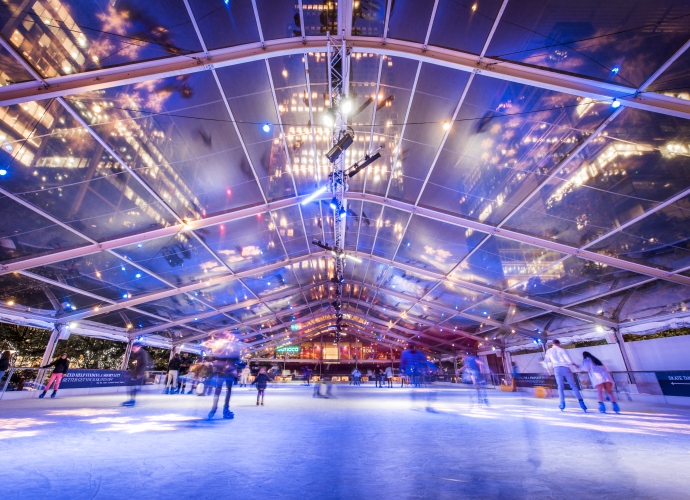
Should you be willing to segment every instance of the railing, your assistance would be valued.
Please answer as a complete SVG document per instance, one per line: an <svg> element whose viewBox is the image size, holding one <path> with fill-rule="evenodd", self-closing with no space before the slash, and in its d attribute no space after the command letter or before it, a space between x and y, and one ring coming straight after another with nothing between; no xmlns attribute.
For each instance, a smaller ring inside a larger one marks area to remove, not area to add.
<svg viewBox="0 0 690 500"><path fill-rule="evenodd" d="M39 391L43 391L52 371L49 369L44 369L33 367L10 367L0 381L0 400L6 392ZM167 372L161 371L146 371L145 385L164 383ZM94 380L93 384L85 383L79 388L85 388L96 387L99 385ZM71 370L78 370L76 367Z"/></svg>

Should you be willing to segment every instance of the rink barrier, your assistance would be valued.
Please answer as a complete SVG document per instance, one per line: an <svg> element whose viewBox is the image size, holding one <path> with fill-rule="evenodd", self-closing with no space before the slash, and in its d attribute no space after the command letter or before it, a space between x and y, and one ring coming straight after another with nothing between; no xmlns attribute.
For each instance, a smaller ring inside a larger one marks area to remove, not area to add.
<svg viewBox="0 0 690 500"><path fill-rule="evenodd" d="M31 367L10 367L0 382L0 399L4 400L25 399L37 398L45 387L52 372L48 370ZM127 383L128 377L122 377L123 383L104 383L102 375L99 377L93 377L91 381L85 381L81 383L82 387L70 388L68 383L66 387L62 387L67 379L63 378L59 391L60 396L75 396L79 395L123 393L127 391ZM145 382L141 389L145 391L160 391L165 381L165 372L157 371L147 371ZM108 370L91 370L72 368L67 375L83 372L108 372ZM123 374L123 371L113 370L109 372Z"/></svg>

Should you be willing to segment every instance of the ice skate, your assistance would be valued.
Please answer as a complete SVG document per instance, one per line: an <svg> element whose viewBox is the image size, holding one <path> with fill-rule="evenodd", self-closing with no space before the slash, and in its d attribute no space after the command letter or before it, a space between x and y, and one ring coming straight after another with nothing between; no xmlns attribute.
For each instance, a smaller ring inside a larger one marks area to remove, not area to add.
<svg viewBox="0 0 690 500"><path fill-rule="evenodd" d="M618 414L620 413L620 408L617 402L613 402L612 405L612 407L615 413Z"/></svg>
<svg viewBox="0 0 690 500"><path fill-rule="evenodd" d="M54 390L50 397L53 398L55 398L57 393L57 390Z"/></svg>
<svg viewBox="0 0 690 500"><path fill-rule="evenodd" d="M604 402L600 402L598 403L599 407L599 412L602 413L606 413L606 409L605 404Z"/></svg>
<svg viewBox="0 0 690 500"><path fill-rule="evenodd" d="M585 413L587 412L587 408L583 400L579 400L579 404L582 409Z"/></svg>
<svg viewBox="0 0 690 500"><path fill-rule="evenodd" d="M46 393L46 391L43 392L43 393L39 395L39 399L40 397L41 399L45 397Z"/></svg>
<svg viewBox="0 0 690 500"><path fill-rule="evenodd" d="M234 413L229 410L227 408L223 410L223 418L226 419L233 419L234 417Z"/></svg>

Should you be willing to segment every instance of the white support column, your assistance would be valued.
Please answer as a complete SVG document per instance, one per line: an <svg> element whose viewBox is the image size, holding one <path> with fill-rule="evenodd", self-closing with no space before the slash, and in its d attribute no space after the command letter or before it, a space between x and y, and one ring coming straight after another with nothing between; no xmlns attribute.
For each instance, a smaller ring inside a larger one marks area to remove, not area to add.
<svg viewBox="0 0 690 500"><path fill-rule="evenodd" d="M61 330L64 325L57 323L52 331L44 352L41 362L40 366L44 366L48 364L51 360L55 352L56 348L60 335ZM35 381L36 385L42 384L45 374L47 370L43 369L39 369Z"/></svg>
<svg viewBox="0 0 690 500"><path fill-rule="evenodd" d="M123 359L120 370L127 370L131 353L132 347L134 340L130 340L127 344L126 350Z"/></svg>

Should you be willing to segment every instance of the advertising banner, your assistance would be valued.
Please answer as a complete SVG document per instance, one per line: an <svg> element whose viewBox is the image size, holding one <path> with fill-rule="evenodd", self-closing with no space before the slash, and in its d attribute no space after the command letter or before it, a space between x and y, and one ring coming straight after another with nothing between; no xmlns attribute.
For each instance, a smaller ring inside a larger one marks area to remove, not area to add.
<svg viewBox="0 0 690 500"><path fill-rule="evenodd" d="M676 372L655 372L657 379L663 395L668 396L673 396L690 397L690 371L680 371Z"/></svg>
<svg viewBox="0 0 690 500"><path fill-rule="evenodd" d="M60 385L60 389L102 387L113 387L126 385L127 379L127 371L105 370L75 369L70 369L63 379Z"/></svg>
<svg viewBox="0 0 690 500"><path fill-rule="evenodd" d="M557 388L554 376L541 373L522 373L515 376L516 387L523 388L546 387L551 389L555 389ZM564 390L571 390L571 386L564 380Z"/></svg>

